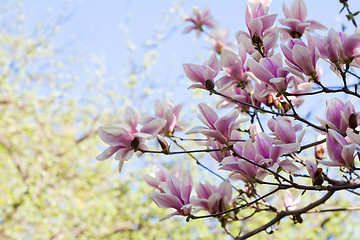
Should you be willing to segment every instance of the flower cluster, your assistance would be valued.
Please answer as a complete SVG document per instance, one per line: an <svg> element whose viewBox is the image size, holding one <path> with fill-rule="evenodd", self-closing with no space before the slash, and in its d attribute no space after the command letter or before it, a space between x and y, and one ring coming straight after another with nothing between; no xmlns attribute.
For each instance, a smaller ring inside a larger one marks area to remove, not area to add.
<svg viewBox="0 0 360 240"><path fill-rule="evenodd" d="M302 0L295 0L290 9L284 4L285 19L279 19L280 28L276 26L277 15L270 12L270 1L253 1L247 4L245 14L246 31L239 31L236 35L237 44L227 42L228 31L216 28L208 7L203 11L194 7L193 16L185 19L193 24L184 31L194 30L202 34L204 25L215 30L206 36L213 46L214 53L203 64L183 63L184 74L192 83L188 89L201 89L219 98L216 107L221 110L219 115L208 103L198 103L199 119L203 123L186 131L185 124L180 118L181 105L176 105L171 102L155 102L155 115L141 118L142 127L138 130L138 117L134 110L127 108L124 114L124 121L119 127L101 127L98 132L102 140L110 145L97 159L103 160L116 153L115 158L120 160L120 170L124 160L129 159L136 150L142 154L156 153L168 155L184 153L190 156L200 166L221 180L220 184L214 185L207 181L196 185L196 196L192 195L193 179L189 171L184 171L178 166L169 170L161 165L149 175L144 174L144 180L156 190L150 197L160 208L171 208L176 210L162 219L177 215L187 216L187 220L205 217L217 217L223 228L228 223L239 220L239 208L255 208L255 213L267 210L278 214L273 222L279 222L282 217L292 215L294 222L302 222L301 214L325 202L335 191L358 188L359 169L355 160L359 158L360 138L359 132L360 116L354 104L360 97L357 91L360 77L354 73L360 66L360 34L358 29L351 35L331 29L326 32L314 34L315 30L328 30L321 23L306 19L306 6ZM263 199L267 197L258 194L259 186L278 187L273 193L286 189L314 191L327 191L325 197L303 208L298 208L300 197L295 199L290 191L286 192L284 198L285 211L280 211ZM338 82L338 86L327 87L327 82L321 78L320 61L329 66ZM196 157L196 153L207 153L215 162L217 169L211 169ZM323 101L319 95L326 96L326 107L323 112L317 101ZM191 141L192 150L187 150L178 140ZM301 106L305 103L311 104L310 114L305 114ZM334 176L322 169L330 166L339 173ZM192 214L201 210L207 211L210 215L197 217ZM145 141L156 138L161 147L148 144ZM302 152L311 148L315 149L313 158ZM344 94L346 102L329 94ZM349 74L358 79L358 83L350 83Z"/></svg>

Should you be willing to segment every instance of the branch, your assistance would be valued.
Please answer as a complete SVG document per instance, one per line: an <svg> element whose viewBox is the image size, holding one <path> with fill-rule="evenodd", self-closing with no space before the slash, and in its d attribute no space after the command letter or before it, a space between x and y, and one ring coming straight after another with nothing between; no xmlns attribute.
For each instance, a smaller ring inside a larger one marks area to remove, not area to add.
<svg viewBox="0 0 360 240"><path fill-rule="evenodd" d="M310 204L303 208L291 211L282 211L277 214L276 217L266 224L242 236L237 237L236 240L241 240L246 239L256 234L265 230L281 220L283 218L287 216L293 215L298 217L303 213L307 212L312 209L324 203L333 195L334 191L329 191L320 199Z"/></svg>

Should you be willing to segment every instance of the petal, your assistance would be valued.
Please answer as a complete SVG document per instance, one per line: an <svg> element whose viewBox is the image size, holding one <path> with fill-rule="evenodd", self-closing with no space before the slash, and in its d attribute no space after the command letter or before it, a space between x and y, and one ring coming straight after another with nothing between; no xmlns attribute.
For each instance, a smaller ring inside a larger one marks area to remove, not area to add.
<svg viewBox="0 0 360 240"><path fill-rule="evenodd" d="M190 197L192 189L192 179L191 175L189 171L187 171L182 175L181 182L181 186L180 190L181 194L181 198L182 198L185 204L189 204L190 202Z"/></svg>
<svg viewBox="0 0 360 240"><path fill-rule="evenodd" d="M213 123L214 124L219 118L217 114L216 114L214 110L207 105L203 103L197 104L200 111L202 117L203 115L203 118L198 117L203 123L209 127L214 129Z"/></svg>
<svg viewBox="0 0 360 240"><path fill-rule="evenodd" d="M186 75L190 80L194 82L198 82L204 85L205 85L205 80L203 76L203 73L205 68L203 66L195 64L183 64L183 67Z"/></svg>
<svg viewBox="0 0 360 240"><path fill-rule="evenodd" d="M124 116L125 124L128 128L131 133L137 132L136 131L136 127L138 122L138 118L137 114L134 110L129 107L128 106L125 110Z"/></svg>
<svg viewBox="0 0 360 240"><path fill-rule="evenodd" d="M160 132L166 124L168 122L164 119L155 119L151 121L143 126L140 130L141 133L146 133L152 135L150 136L154 136Z"/></svg>
<svg viewBox="0 0 360 240"><path fill-rule="evenodd" d="M131 137L131 134L123 128L122 127L112 126L101 126L103 127L99 127L98 132L99 135L102 140L106 143L110 145L116 146L124 144L123 138L125 137L123 136L129 137L129 134Z"/></svg>
<svg viewBox="0 0 360 240"><path fill-rule="evenodd" d="M177 210L180 210L183 205L178 198L172 195L167 194L163 193L152 193L150 196L151 199L161 208L173 208Z"/></svg>
<svg viewBox="0 0 360 240"><path fill-rule="evenodd" d="M108 159L110 157L117 151L122 147L120 146L109 146L105 151L96 157L97 160L102 161Z"/></svg>

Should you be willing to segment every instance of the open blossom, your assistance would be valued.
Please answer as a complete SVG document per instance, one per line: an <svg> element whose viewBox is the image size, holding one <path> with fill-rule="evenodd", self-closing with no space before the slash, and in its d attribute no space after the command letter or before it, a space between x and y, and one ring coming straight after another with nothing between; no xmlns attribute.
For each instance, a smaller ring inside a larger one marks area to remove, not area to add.
<svg viewBox="0 0 360 240"><path fill-rule="evenodd" d="M220 163L225 157L231 156L231 152L228 150L222 150L220 151L213 151L209 153L211 157L215 159L216 161ZM216 141L213 141L211 145L212 149L222 149L226 147L226 145L224 144L222 144Z"/></svg>
<svg viewBox="0 0 360 240"><path fill-rule="evenodd" d="M155 117L149 116L150 117L145 117L142 119L142 123L145 124L152 121L157 118L166 120L166 123L159 133L160 134L166 135L170 134L170 135L175 131L179 131L183 130L183 126L185 125L185 122L180 120L180 113L182 108L182 104L176 105L174 105L174 103L170 101L165 101L163 102L157 99L154 105L155 109Z"/></svg>
<svg viewBox="0 0 360 240"><path fill-rule="evenodd" d="M259 62L249 59L247 63L250 70L255 76L259 80L275 90L277 92L281 92L287 89L288 84L295 78L292 76L288 77L289 72L282 65L282 58L281 54L276 54L269 58L262 58ZM263 93L259 93L265 95L269 94L272 90L266 89Z"/></svg>
<svg viewBox="0 0 360 240"><path fill-rule="evenodd" d="M183 64L183 68L184 68L186 76L192 81L196 84L192 84L189 88L196 88L212 90L214 86L214 80L215 78L218 74L220 70L220 65L215 53L210 57L211 58L202 65L192 64Z"/></svg>
<svg viewBox="0 0 360 240"><path fill-rule="evenodd" d="M284 55L286 59L285 61L289 67L293 69L298 72L301 72L308 76L316 76L316 65L317 61L320 57L320 53L316 46L311 42L311 36L307 33L308 46L302 40L298 39L292 39L288 42L287 46L281 43L281 48Z"/></svg>
<svg viewBox="0 0 360 240"><path fill-rule="evenodd" d="M228 33L228 29L224 28L225 29L216 28L208 35L204 38L213 46L213 50L220 55L223 49L231 50L235 48L235 46L234 42L227 42Z"/></svg>
<svg viewBox="0 0 360 240"><path fill-rule="evenodd" d="M162 218L160 221L164 220L171 217L175 215L181 215L185 216L190 215L193 204L190 203L190 197L192 189L192 178L190 172L186 171L182 175L180 180L172 176L168 176L165 182L160 183L161 190L162 188L165 193L151 193L150 198L161 208L174 208L176 211Z"/></svg>
<svg viewBox="0 0 360 240"><path fill-rule="evenodd" d="M243 44L249 54L257 60L263 56L258 52L260 51L263 55L268 56L272 55L271 49L275 47L278 36L278 31L273 26L275 20L278 14L268 14L269 8L260 3L258 4L249 6L247 3L247 8L245 14L245 21L249 32L240 31L236 34L236 38L239 44Z"/></svg>
<svg viewBox="0 0 360 240"><path fill-rule="evenodd" d="M210 138L214 138L220 143L224 144L230 141L231 139L233 129L242 121L245 120L235 121L238 117L239 113L237 110L234 111L228 115L221 118L219 118L215 111L211 109L208 105L202 103L198 105L201 114L198 115L199 119L208 127L203 127L201 126L195 127L187 132L187 134L200 133Z"/></svg>
<svg viewBox="0 0 360 240"><path fill-rule="evenodd" d="M289 211L293 211L297 209L297 207L301 200L301 195L299 196L295 199L290 190L286 190L284 196L283 202L286 210Z"/></svg>
<svg viewBox="0 0 360 240"><path fill-rule="evenodd" d="M326 108L325 112L326 120L323 120L319 118L317 118L324 127L328 127L337 131L341 132L345 132L346 130L350 125L350 121L357 127L360 123L360 119L358 118L353 105L350 101L348 101L344 104L340 99L336 98L332 98L326 102Z"/></svg>
<svg viewBox="0 0 360 240"><path fill-rule="evenodd" d="M238 83L239 82L245 82L249 79L247 79L247 75L245 72L245 68L244 66L246 58L246 54L245 50L241 51L241 50L238 52L241 54L237 54L229 50L225 49L222 50L220 61L220 65L223 71L227 73L227 74L233 81L234 82ZM243 49L241 46L240 45L240 49ZM221 81L221 79L218 80Z"/></svg>
<svg viewBox="0 0 360 240"><path fill-rule="evenodd" d="M261 166L265 165L270 168L277 165L288 171L294 172L300 169L289 160L280 160L280 157L285 154L288 154L297 150L299 145L296 143L284 144L278 145L274 145L270 137L262 132L257 134L256 140L253 143L250 138L245 142L240 142L233 145L234 152L238 155L251 161ZM222 165L220 169L231 171L233 171L232 177L246 181L250 181L255 178L260 179L264 178L266 176L267 172L263 169L236 156L231 156L225 158L221 163ZM236 174L237 172L240 176Z"/></svg>
<svg viewBox="0 0 360 240"><path fill-rule="evenodd" d="M179 179L181 176L183 172L181 165L176 165L172 168L169 170L161 165L157 167L149 174L143 174L143 178L147 184L153 187L158 189L162 192L164 192L164 191L161 187L160 183L165 182L169 176L172 176Z"/></svg>
<svg viewBox="0 0 360 240"><path fill-rule="evenodd" d="M216 28L217 24L212 18L210 14L210 7L206 6L203 12L200 8L196 7L193 7L192 12L193 16L184 18L184 21L188 21L193 23L193 26L191 26L187 27L184 31L184 33L188 33L192 30L197 30L197 34L198 38L200 36L203 29L202 29L204 25L208 27L209 28Z"/></svg>
<svg viewBox="0 0 360 240"><path fill-rule="evenodd" d="M324 46L328 59L333 63L340 63L344 64L352 61L354 57L360 57L360 53L357 49L360 45L360 33L356 33L351 35L350 36L343 32L337 32L332 28L328 31L328 35L324 39ZM352 65L359 67L356 63L358 63L356 60Z"/></svg>
<svg viewBox="0 0 360 240"><path fill-rule="evenodd" d="M317 161L320 163L327 166L342 166L351 169L353 169L356 146L354 143L350 144L343 136L334 130L332 129L328 129L327 138L326 142L327 146L328 155L331 161L319 160Z"/></svg>
<svg viewBox="0 0 360 240"><path fill-rule="evenodd" d="M283 11L285 15L286 19L280 19L279 22L288 28L281 28L282 33L282 40L285 41L289 39L289 37L294 38L300 38L304 34L305 30L312 31L316 29L326 30L327 28L321 24L315 21L306 20L306 6L302 0L297 0L293 2L293 4L289 10L284 3L283 7Z"/></svg>
<svg viewBox="0 0 360 240"><path fill-rule="evenodd" d="M206 210L211 214L222 212L228 209L232 202L232 187L230 183L223 181L219 187L214 186L206 181L205 183L199 183L196 189L197 194L197 198L192 201L194 205L200 207L204 210Z"/></svg>
<svg viewBox="0 0 360 240"><path fill-rule="evenodd" d="M296 132L302 131L302 126L301 124L297 124L293 126L293 120L287 117L282 117L280 116L275 119L270 119L268 122L268 126L271 131L272 131L276 138L274 141L277 144L279 144L298 143L300 149L300 143L305 133L305 129L301 134L297 139Z"/></svg>
<svg viewBox="0 0 360 240"><path fill-rule="evenodd" d="M138 149L147 149L145 143L146 139L155 137L158 132L165 126L166 122L164 119L155 119L145 124L138 132L137 127L138 121L138 117L135 111L134 111L129 107L125 109L124 118L124 124L121 126L104 126L99 128L98 132L101 139L106 143L110 145L107 149L96 158L98 160L104 160L110 157L116 153L115 158L117 160L119 160L119 171L121 171L122 167L124 161L130 159L134 152Z"/></svg>

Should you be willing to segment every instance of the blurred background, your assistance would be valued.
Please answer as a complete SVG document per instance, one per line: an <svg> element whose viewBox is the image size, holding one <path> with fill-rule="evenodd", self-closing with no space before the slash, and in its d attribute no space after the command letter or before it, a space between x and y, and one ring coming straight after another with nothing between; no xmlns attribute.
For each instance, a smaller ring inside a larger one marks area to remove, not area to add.
<svg viewBox="0 0 360 240"><path fill-rule="evenodd" d="M24 1L2 0L0 6L0 209L0 239L224 239L223 232L216 221L198 220L187 224L184 218L175 218L159 223L159 219L170 212L159 208L147 197L153 191L142 179L142 174L150 171L152 165L162 163L170 167L174 162L184 161L198 179L205 179L194 163L183 157L162 158L158 156L134 157L125 163L123 172L119 174L117 170L117 162L112 159L99 163L94 159L107 147L100 140L96 133L98 126L119 124L123 118L122 114L125 107L130 106L140 112L153 113L153 104L156 99L173 100L176 104L185 103L184 109L190 113L182 116L191 123L196 117L196 105L200 102L214 103L214 99L200 91L189 92L189 81L184 75L181 63L201 63L211 55L211 46L203 37L197 38L194 31L186 35L181 32L190 24L182 22L183 17L190 15L192 6L196 5L203 9L207 5L211 6L213 16L219 23L219 28L229 28L229 41L234 41L236 31L246 30L244 19L245 1L192 1L167 1L163 0L145 1L122 0L118 1L48 1L44 0ZM344 24L353 33L353 26L348 24L344 14L337 14L342 6L336 1L330 6L326 0L306 1L308 9L308 18L340 31ZM343 232L348 228L347 234L352 234L351 226L354 222L347 213L338 213L335 218L324 217L323 221L315 224L325 230L324 236L344 237ZM279 14L279 18L283 18L282 1L274 0L270 12ZM290 226L288 230L277 237L285 239L292 235ZM353 10L360 10L360 2L349 1ZM310 237L315 233L307 229L302 234ZM313 225L311 221L302 225L304 230Z"/></svg>

